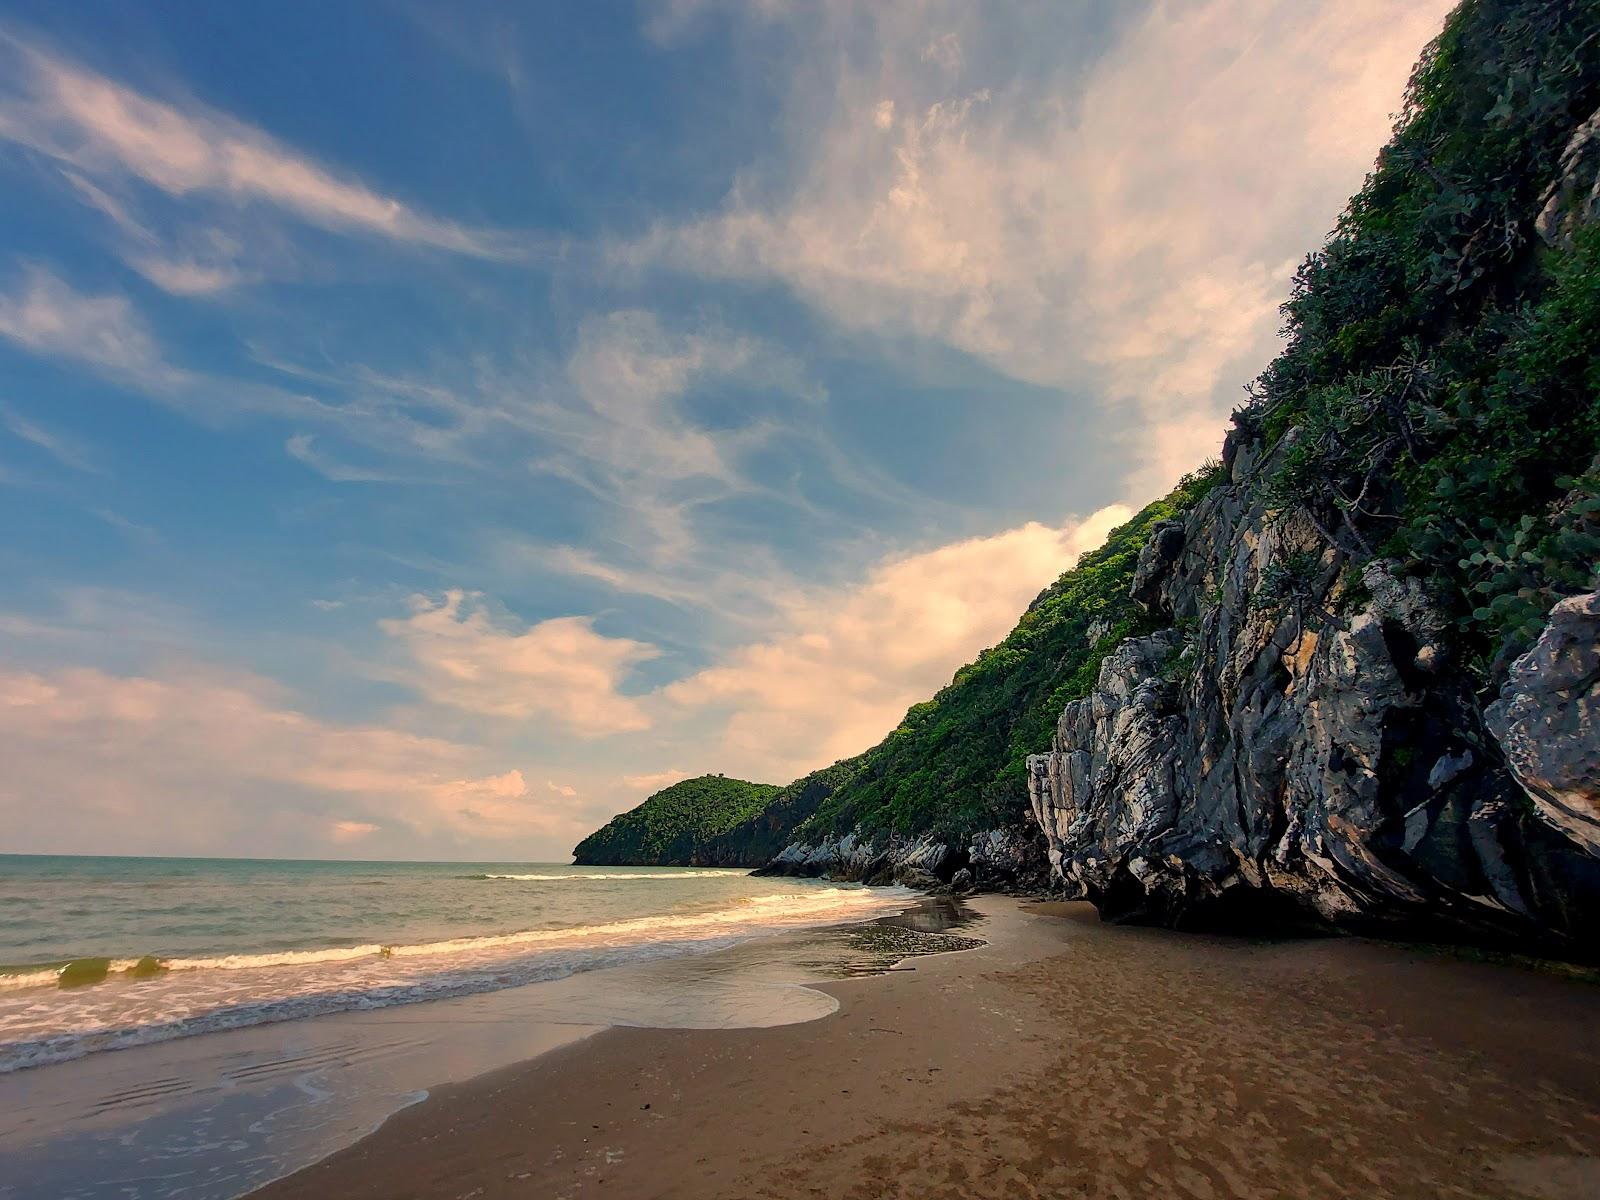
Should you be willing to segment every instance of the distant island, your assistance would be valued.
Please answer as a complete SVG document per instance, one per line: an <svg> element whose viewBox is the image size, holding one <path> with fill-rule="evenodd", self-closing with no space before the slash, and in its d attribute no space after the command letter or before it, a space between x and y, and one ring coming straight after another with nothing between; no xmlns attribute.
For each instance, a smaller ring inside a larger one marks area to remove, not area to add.
<svg viewBox="0 0 1600 1200"><path fill-rule="evenodd" d="M656 793L634 809L620 815L582 841L574 850L576 865L739 865L717 862L716 847L720 838L763 811L779 791L779 787L716 775L706 775L680 781Z"/></svg>

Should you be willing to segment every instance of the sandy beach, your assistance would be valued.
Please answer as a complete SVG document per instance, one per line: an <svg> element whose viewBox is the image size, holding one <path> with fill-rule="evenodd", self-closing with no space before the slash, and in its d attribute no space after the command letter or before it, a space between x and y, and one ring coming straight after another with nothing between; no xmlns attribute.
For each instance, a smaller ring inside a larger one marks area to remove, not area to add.
<svg viewBox="0 0 1600 1200"><path fill-rule="evenodd" d="M438 1090L361 1142L253 1194L260 1200L540 1197L1113 1197L1600 1197L1600 991L1592 983L1535 970L1362 940L1246 941L1102 925L1087 905L1032 905L996 896L974 901L981 949L915 959L887 975L821 984L840 1004L833 1016L778 1028L719 1030L613 1028L533 1060Z"/></svg>

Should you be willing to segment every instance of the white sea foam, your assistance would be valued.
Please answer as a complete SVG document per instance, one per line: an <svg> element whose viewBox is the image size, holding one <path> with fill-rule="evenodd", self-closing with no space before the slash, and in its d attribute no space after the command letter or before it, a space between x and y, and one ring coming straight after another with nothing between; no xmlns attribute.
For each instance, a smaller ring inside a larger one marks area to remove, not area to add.
<svg viewBox="0 0 1600 1200"><path fill-rule="evenodd" d="M783 929L865 920L905 907L910 891L810 884L793 891L723 899L715 907L575 925L393 945L380 944L214 956L175 957L162 963L168 969L153 979L110 978L97 986L57 991L53 974L0 976L0 1072L76 1058L86 1054L199 1033L340 1011L376 1008L516 986L651 957L708 950ZM138 960L113 961L111 969L118 972Z"/></svg>
<svg viewBox="0 0 1600 1200"><path fill-rule="evenodd" d="M729 873L724 869L706 869L704 870L636 872L605 872L550 874L489 874L470 876L475 879L544 882L559 882L577 880L619 880L641 882L691 878L724 877Z"/></svg>

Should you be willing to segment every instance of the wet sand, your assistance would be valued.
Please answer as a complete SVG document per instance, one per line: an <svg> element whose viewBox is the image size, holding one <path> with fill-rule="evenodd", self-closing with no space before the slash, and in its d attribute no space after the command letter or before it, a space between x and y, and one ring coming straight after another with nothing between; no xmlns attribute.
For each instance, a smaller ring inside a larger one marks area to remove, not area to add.
<svg viewBox="0 0 1600 1200"><path fill-rule="evenodd" d="M537 1059L439 1090L361 1142L254 1194L260 1200L542 1197L836 1198L1287 1197L1600 1197L1600 987L1543 973L1358 940L1248 941L1101 926L1086 905L1032 906L993 896L975 901L984 948L916 959L888 975L822 984L840 1007L823 1019L775 1028L706 1030L614 1028Z"/></svg>
<svg viewBox="0 0 1600 1200"><path fill-rule="evenodd" d="M553 980L412 1005L342 1012L152 1043L0 1076L0 1200L231 1200L351 1144L445 1083L471 1080L504 1064L522 1062L611 1026L686 1029L758 1028L823 1018L837 1009L836 999L803 984L883 971L906 956L964 944L957 935L923 936L962 921L961 911L949 902L924 899L907 912L862 925L805 928L760 936L727 947L663 948L661 954Z"/></svg>

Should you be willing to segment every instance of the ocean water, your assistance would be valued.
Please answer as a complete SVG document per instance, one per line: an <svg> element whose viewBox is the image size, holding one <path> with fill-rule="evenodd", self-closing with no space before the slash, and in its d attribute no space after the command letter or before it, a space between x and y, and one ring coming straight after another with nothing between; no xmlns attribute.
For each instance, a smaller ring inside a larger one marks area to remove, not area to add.
<svg viewBox="0 0 1600 1200"><path fill-rule="evenodd" d="M904 909L911 893L807 880L756 878L742 871L662 868L582 868L550 864L329 862L0 855L0 1073L62 1062L94 1053L225 1029L489 992L601 968L718 949L778 931L867 920Z"/></svg>

